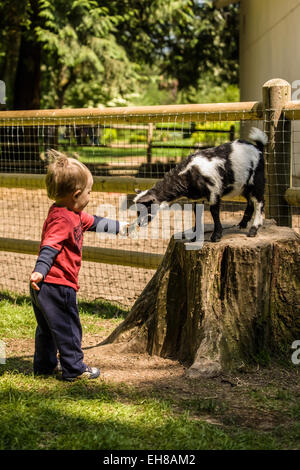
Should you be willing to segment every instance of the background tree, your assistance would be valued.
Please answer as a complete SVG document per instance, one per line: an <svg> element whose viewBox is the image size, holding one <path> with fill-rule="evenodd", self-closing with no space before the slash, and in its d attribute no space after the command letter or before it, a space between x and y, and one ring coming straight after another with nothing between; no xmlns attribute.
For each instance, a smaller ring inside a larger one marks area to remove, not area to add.
<svg viewBox="0 0 300 470"><path fill-rule="evenodd" d="M212 1L186 0L181 1L155 0L128 0L122 3L123 12L122 16L124 20L118 24L119 35L118 40L125 48L130 59L141 64L146 76L145 84L153 87L153 80L157 83L159 88L167 89L166 83L169 83L169 99L182 102L198 100L196 90L200 90L201 100L206 96L209 87L219 87L218 96L221 88L225 91L228 84L237 86L239 78L238 73L238 45L239 41L238 12L239 7L235 4L221 10L215 8ZM112 9L117 2L110 2ZM180 94L173 93L175 87ZM152 79L152 85L149 81L149 74ZM205 93L201 93L205 88Z"/></svg>
<svg viewBox="0 0 300 470"><path fill-rule="evenodd" d="M26 109L44 107L116 105L129 104L133 98L143 104L141 100L152 90L154 94L161 90L157 97L165 96L166 102L175 102L179 100L192 101L196 99L195 90L207 80L217 86L230 83L236 84L238 79L238 42L237 7L233 6L219 11L213 7L212 1L179 0L86 0L0 0L0 73L7 85L7 108Z"/></svg>
<svg viewBox="0 0 300 470"><path fill-rule="evenodd" d="M9 108L13 108L14 88L15 80L17 67L18 67L20 55L19 55L23 29L24 17L27 16L26 8L27 2L14 0L1 0L0 3L0 75L6 84L7 104Z"/></svg>
<svg viewBox="0 0 300 470"><path fill-rule="evenodd" d="M57 0L53 2L48 2L42 15L47 15L48 20L44 27L39 27L37 32L39 41L43 44L44 58L43 105L62 107L65 104L77 107L96 105L100 102L107 101L117 94L121 95L126 92L126 87L133 88L137 77L137 65L129 61L125 51L116 41L116 25L118 21L117 15L112 15L107 8L98 6L101 2L86 0L68 0L69 8L66 13L65 1Z"/></svg>

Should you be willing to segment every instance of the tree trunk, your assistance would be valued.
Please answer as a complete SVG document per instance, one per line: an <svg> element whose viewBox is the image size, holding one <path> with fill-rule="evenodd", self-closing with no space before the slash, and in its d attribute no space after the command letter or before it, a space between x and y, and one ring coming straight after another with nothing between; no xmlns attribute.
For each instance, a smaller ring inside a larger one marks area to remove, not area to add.
<svg viewBox="0 0 300 470"><path fill-rule="evenodd" d="M40 104L41 56L41 45L37 37L35 29L40 26L39 13L39 0L30 0L30 29L28 30L24 26L22 31L18 62L15 81L13 109L17 110L40 109Z"/></svg>
<svg viewBox="0 0 300 470"><path fill-rule="evenodd" d="M39 4L38 0L30 0L30 29L23 27L21 33L18 62L17 62L13 95L13 110L31 110L40 108L41 56L41 45L37 37L35 29L39 25ZM0 129L0 144L1 148L0 159L0 171L5 172L26 172L33 173L44 170L44 163L40 157L40 152L38 126L22 126L21 122L20 125Z"/></svg>
<svg viewBox="0 0 300 470"><path fill-rule="evenodd" d="M187 373L190 377L214 376L223 371L235 370L244 365L282 356L290 360L292 342L300 337L300 236L290 228L276 226L273 221L266 221L255 238L247 238L244 232L234 229L226 230L220 243L205 242L201 250L186 250L184 241L171 239L163 260L157 271L137 300L128 316L102 344L117 342L124 351L144 352L178 360L189 366Z"/></svg>

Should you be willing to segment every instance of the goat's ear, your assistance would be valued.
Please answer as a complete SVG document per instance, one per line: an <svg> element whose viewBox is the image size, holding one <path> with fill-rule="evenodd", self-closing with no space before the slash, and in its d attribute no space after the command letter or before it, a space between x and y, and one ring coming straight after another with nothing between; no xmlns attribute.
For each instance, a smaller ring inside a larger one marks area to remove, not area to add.
<svg viewBox="0 0 300 470"><path fill-rule="evenodd" d="M142 191L139 189L135 188L135 190L136 194L140 194Z"/></svg>

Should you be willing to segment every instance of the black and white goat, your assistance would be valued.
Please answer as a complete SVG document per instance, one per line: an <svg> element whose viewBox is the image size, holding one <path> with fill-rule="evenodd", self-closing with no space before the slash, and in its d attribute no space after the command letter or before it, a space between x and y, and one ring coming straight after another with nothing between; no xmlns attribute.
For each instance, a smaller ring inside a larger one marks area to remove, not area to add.
<svg viewBox="0 0 300 470"><path fill-rule="evenodd" d="M265 185L263 152L267 139L266 134L258 128L252 128L248 136L254 143L243 140L237 140L212 148L197 151L189 156L166 174L163 179L157 182L151 189L145 191L135 190L139 194L134 198L135 203L142 204L147 207L146 217L139 218L138 225L145 225L153 219L152 205L164 205L184 197L195 200L207 200L210 206L210 210L214 221L214 229L210 241L217 242L222 238L222 227L219 214L221 198L225 195L233 196L242 195L247 199L247 205L242 219L239 224L239 228L246 228L255 211L253 223L248 233L250 237L256 236L258 229L262 224L262 216L264 205L264 189Z"/></svg>

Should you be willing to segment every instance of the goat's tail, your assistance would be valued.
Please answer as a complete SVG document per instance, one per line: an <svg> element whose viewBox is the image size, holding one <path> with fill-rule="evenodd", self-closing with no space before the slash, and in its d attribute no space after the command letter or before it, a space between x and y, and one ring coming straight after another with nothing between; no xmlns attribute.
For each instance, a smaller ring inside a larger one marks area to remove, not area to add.
<svg viewBox="0 0 300 470"><path fill-rule="evenodd" d="M261 130L257 128L253 127L252 128L249 134L249 138L254 141L258 149L262 152L263 152L264 147L267 143L268 139L266 134Z"/></svg>

